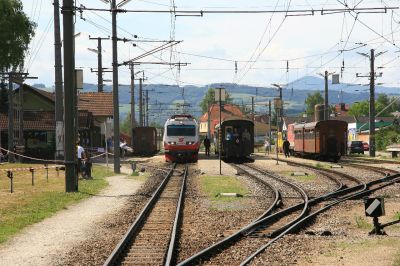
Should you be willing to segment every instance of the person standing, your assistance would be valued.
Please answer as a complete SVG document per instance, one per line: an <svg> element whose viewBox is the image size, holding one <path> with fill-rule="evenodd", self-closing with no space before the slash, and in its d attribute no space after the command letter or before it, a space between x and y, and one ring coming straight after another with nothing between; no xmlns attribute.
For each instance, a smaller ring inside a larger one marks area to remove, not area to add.
<svg viewBox="0 0 400 266"><path fill-rule="evenodd" d="M268 155L270 151L269 148L270 145L268 139L265 139L264 145L265 149L265 155L266 155L268 151Z"/></svg>
<svg viewBox="0 0 400 266"><path fill-rule="evenodd" d="M286 138L283 143L283 147L284 153L286 158L290 157L289 151L290 147L290 143Z"/></svg>
<svg viewBox="0 0 400 266"><path fill-rule="evenodd" d="M210 156L210 139L209 141L208 136L206 136L203 142L203 143L205 147L205 154L206 156Z"/></svg>
<svg viewBox="0 0 400 266"><path fill-rule="evenodd" d="M83 147L78 142L77 145L77 160L78 158L77 170L78 178L80 173L82 178L83 178L84 174L82 172L83 165L82 164L82 160L83 160L85 155L85 151Z"/></svg>

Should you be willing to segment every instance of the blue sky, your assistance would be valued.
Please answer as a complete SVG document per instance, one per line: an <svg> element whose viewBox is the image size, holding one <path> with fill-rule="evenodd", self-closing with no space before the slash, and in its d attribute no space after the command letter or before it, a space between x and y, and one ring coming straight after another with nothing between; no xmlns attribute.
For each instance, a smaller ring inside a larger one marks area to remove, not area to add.
<svg viewBox="0 0 400 266"><path fill-rule="evenodd" d="M398 72L400 49L399 35L400 29L400 9L382 14L359 14L356 19L350 14L342 14L285 17L284 14L207 14L202 17L174 17L169 14L137 13L118 14L118 37L131 38L137 34L140 40L182 40L183 42L173 48L146 58L146 61L184 62L191 64L180 69L164 66L144 65L137 68L145 71L149 83L157 83L187 85L203 85L211 83L229 82L261 86L268 86L272 83L286 83L306 75L316 75L326 70L339 73L343 60L345 65L342 82L368 83L367 78L356 78L356 73L369 73L369 61L355 52L367 52L371 49L387 52L376 59L376 67L385 66L376 72L383 72L383 77L378 80L388 86L399 87L400 83ZM133 10L169 10L173 1L178 10L278 10L343 8L337 0L299 0L241 1L215 0L211 1L133 0L122 8ZM26 67L31 75L38 76L38 80L30 83L44 83L50 87L54 84L53 11L52 0L23 0L24 8L27 15L38 24L36 35L27 56ZM89 70L97 66L97 55L87 49L96 47L98 42L90 40L88 35L106 37L111 35L111 14L107 12L84 11L82 15L84 19L76 18L76 32L82 32L76 39L76 66L84 69L84 82L97 83L97 76ZM139 42L135 48L129 43L118 43L119 61L126 61L160 44L152 42ZM348 6L369 7L399 6L399 0L347 0ZM111 67L111 41L103 41L103 67ZM107 4L99 0L77 0L77 5L98 8L108 8ZM129 68L121 67L119 71L121 84L129 84ZM111 73L106 73L104 79L111 79ZM289 70L286 69L286 60L289 60ZM235 61L239 71L235 72ZM356 43L366 43L363 47ZM350 50L340 53L341 49Z"/></svg>

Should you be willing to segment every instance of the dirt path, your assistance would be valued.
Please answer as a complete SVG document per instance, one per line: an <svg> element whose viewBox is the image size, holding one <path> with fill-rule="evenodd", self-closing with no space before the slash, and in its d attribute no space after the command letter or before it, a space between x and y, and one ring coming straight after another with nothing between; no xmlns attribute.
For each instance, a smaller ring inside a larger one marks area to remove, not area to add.
<svg viewBox="0 0 400 266"><path fill-rule="evenodd" d="M133 194L140 187L141 182L126 178L126 176L116 176L108 177L109 186L99 194L72 206L41 222L28 227L21 233L4 244L0 246L0 265L51 265L51 261L55 258L68 252L72 247L91 235L96 234L96 229L99 222L107 216L114 213L126 203L129 196Z"/></svg>

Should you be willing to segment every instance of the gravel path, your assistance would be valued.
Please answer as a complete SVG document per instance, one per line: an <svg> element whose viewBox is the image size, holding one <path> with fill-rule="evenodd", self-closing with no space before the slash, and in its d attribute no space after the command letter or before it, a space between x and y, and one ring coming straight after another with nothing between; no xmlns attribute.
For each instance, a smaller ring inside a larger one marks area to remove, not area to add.
<svg viewBox="0 0 400 266"><path fill-rule="evenodd" d="M27 228L20 234L10 240L0 247L0 265L52 265L52 261L56 258L65 254L75 245L89 237L96 234L98 223L107 216L111 215L124 206L130 195L140 188L141 182L126 178L125 176L120 175L116 176L108 177L109 186L98 195L81 202L70 207L39 223L33 225Z"/></svg>

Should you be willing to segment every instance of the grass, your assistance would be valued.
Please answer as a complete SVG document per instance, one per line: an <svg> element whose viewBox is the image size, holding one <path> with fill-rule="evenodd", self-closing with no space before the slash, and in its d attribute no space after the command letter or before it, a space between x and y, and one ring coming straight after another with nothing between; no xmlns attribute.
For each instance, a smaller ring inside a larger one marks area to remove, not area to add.
<svg viewBox="0 0 400 266"><path fill-rule="evenodd" d="M237 193L241 195L247 195L248 191L247 187L239 180L233 177L227 176L202 176L200 179L202 191L209 197L211 201L216 202L227 202L236 201L242 199L239 197L215 197L220 193L227 193L231 192L233 193Z"/></svg>
<svg viewBox="0 0 400 266"><path fill-rule="evenodd" d="M341 250L339 251L349 253L356 255L371 250L372 253L377 247L388 247L386 248L400 247L400 240L395 238L382 238L378 239L370 238L372 239L367 239L351 241L341 241L334 243L330 244L330 247L328 251L324 253L324 256L330 257L339 255L337 250ZM400 266L400 249L397 248L396 254L393 258L393 266Z"/></svg>
<svg viewBox="0 0 400 266"><path fill-rule="evenodd" d="M395 216L394 217L395 220L399 220L400 218L400 212L396 212Z"/></svg>
<svg viewBox="0 0 400 266"><path fill-rule="evenodd" d="M372 225L364 218L360 216L358 216L355 218L356 222L357 228L367 230L372 228Z"/></svg>
<svg viewBox="0 0 400 266"><path fill-rule="evenodd" d="M400 252L398 252L398 253L395 257L393 264L393 266L400 266Z"/></svg>
<svg viewBox="0 0 400 266"><path fill-rule="evenodd" d="M150 173L146 172L142 173L135 171L127 178L132 179L138 181L144 182L150 177Z"/></svg>
<svg viewBox="0 0 400 266"><path fill-rule="evenodd" d="M92 173L93 180L79 180L78 186L80 192L70 193L65 193L65 186L64 171L59 171L59 177L54 169L49 169L49 177L47 182L46 177L46 173L44 169L35 171L35 186L31 186L31 173L28 171L18 172L14 172L14 193L10 193L9 185L9 180L4 172L0 172L0 243L4 242L27 226L41 221L51 216L58 211L67 208L71 204L96 194L108 185L105 179L106 175L113 175L110 171L107 172L105 167L95 166ZM40 165L13 164L12 166L3 164L0 168L37 167Z"/></svg>

